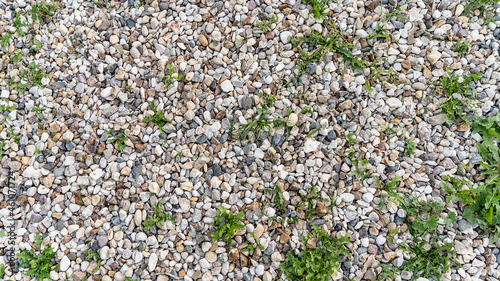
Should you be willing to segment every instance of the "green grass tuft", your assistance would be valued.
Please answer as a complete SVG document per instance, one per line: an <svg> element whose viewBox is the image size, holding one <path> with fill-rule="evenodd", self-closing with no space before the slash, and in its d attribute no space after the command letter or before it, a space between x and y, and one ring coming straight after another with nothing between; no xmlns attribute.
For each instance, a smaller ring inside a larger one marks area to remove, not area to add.
<svg viewBox="0 0 500 281"><path fill-rule="evenodd" d="M43 281L44 277L50 279L50 272L57 269L59 265L58 264L54 264L52 260L55 258L56 254L51 247L45 247L42 251L42 242L41 235L38 233L35 237L35 243L36 247L34 247L37 251L33 249L27 250L23 249L16 255L19 260L19 268L26 268L30 269L25 274L35 276L37 281Z"/></svg>
<svg viewBox="0 0 500 281"><path fill-rule="evenodd" d="M242 224L240 222L244 216L244 212L241 212L234 214L230 212L223 206L219 205L217 209L214 223L212 224L217 230L211 234L214 243L222 238L230 248L231 246L231 240L234 235L236 230L246 227Z"/></svg>
<svg viewBox="0 0 500 281"><path fill-rule="evenodd" d="M148 230L152 227L158 223L164 224L165 220L169 220L173 223L175 222L174 221L173 217L169 214L162 213L163 209L163 207L161 203L159 203L153 206L154 210L154 211L153 215L149 215L147 220L143 222L144 230Z"/></svg>
<svg viewBox="0 0 500 281"><path fill-rule="evenodd" d="M301 238L305 245L310 238L316 239L316 247L311 249L304 246L303 250L298 254L287 253L285 261L280 264L280 268L288 280L293 281L323 281L330 280L333 273L339 269L339 264L344 257L349 255L349 252L345 245L350 239L346 237L338 238L330 238L328 234L321 230L321 228L312 224L312 232Z"/></svg>

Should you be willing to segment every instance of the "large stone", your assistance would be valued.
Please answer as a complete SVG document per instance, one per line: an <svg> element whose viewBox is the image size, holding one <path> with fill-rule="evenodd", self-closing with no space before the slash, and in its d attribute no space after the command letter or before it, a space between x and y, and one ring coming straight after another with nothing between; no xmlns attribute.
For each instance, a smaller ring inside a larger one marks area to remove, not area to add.
<svg viewBox="0 0 500 281"><path fill-rule="evenodd" d="M280 33L280 38L283 44L288 44L289 37L292 37L292 33L289 31L284 31Z"/></svg>
<svg viewBox="0 0 500 281"><path fill-rule="evenodd" d="M60 271L64 272L68 270L71 264L71 262L67 256L66 255L61 259L60 266Z"/></svg>
<svg viewBox="0 0 500 281"><path fill-rule="evenodd" d="M459 241L455 241L455 249L457 254L464 255L473 255L474 253L473 247L472 246L469 242L463 243Z"/></svg>

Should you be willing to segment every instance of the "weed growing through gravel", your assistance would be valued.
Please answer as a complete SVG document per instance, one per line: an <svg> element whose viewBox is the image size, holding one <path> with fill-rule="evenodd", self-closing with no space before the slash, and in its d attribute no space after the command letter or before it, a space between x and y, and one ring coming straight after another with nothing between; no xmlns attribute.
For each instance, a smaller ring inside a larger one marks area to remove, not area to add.
<svg viewBox="0 0 500 281"><path fill-rule="evenodd" d="M126 85L124 88L124 92L128 93L132 93L133 91L133 87L130 85ZM154 102L153 105L154 107Z"/></svg>
<svg viewBox="0 0 500 281"><path fill-rule="evenodd" d="M313 184L309 190L304 194L303 193L299 193L299 195L301 199L301 201L297 204L296 209L300 211L303 211L306 217L309 218L313 217L316 212L316 208L317 202L322 201L329 201L329 199L326 199L322 198L317 187ZM318 214L320 217L326 214Z"/></svg>
<svg viewBox="0 0 500 281"><path fill-rule="evenodd" d="M24 55L24 52L21 50L15 50L12 52L7 52L7 56L9 57L11 62L16 62L21 61Z"/></svg>
<svg viewBox="0 0 500 281"><path fill-rule="evenodd" d="M336 238L330 238L326 232L322 231L320 227L312 224L312 232L302 237L302 241L304 244L303 250L298 254L287 253L285 261L280 264L280 268L288 280L293 281L325 281L330 280L334 271L339 269L339 262L345 257L349 255L349 252L345 245L350 239L346 237ZM307 240L316 241L314 248L306 247Z"/></svg>
<svg viewBox="0 0 500 281"><path fill-rule="evenodd" d="M315 17L319 19L324 18L327 16L327 12L326 14L325 11L327 8L328 0L305 0L301 3L308 5L311 5L311 9L310 13L314 15Z"/></svg>
<svg viewBox="0 0 500 281"><path fill-rule="evenodd" d="M348 146L344 151L345 155L349 158L352 164L353 168L351 171L351 175L355 177L358 180L364 181L365 179L369 178L369 172L366 166L369 162L367 159L364 159L360 156L355 155L355 151L356 151L354 147L358 142L353 133L346 134L346 138Z"/></svg>
<svg viewBox="0 0 500 281"><path fill-rule="evenodd" d="M8 105L9 100L3 100L7 103L5 104L0 104L0 115L3 116L4 116L9 113L13 110L17 108L17 105ZM9 118L5 117L1 119L0 123L2 123Z"/></svg>
<svg viewBox="0 0 500 281"><path fill-rule="evenodd" d="M163 112L156 109L155 110L154 102L150 102L149 104L152 109L154 113L153 115L149 116L144 119L144 122L148 123L149 122L153 122L159 129L162 134L163 132L163 131L162 127L167 123L172 123L172 121L165 118Z"/></svg>
<svg viewBox="0 0 500 281"><path fill-rule="evenodd" d="M13 110L17 108L17 104L9 105L10 101L7 99L3 99L1 101L4 103L0 104L0 125L4 128L3 130L7 132L6 138L2 139L0 139L0 159L2 159L4 154L6 151L5 147L7 146L7 142L5 141L13 141L19 144L19 136L14 135L14 129L10 123L8 122L10 119L10 115L9 115Z"/></svg>
<svg viewBox="0 0 500 281"><path fill-rule="evenodd" d="M253 140L258 140L263 132L266 131L271 132L273 128L277 128L281 127L286 126L286 120L282 118L276 118L272 119L268 117L269 111L266 105L262 105L264 106L257 107L257 117L251 120L249 123L241 125L238 131L237 135L240 140L243 144L247 144Z"/></svg>
<svg viewBox="0 0 500 281"><path fill-rule="evenodd" d="M488 234L493 234L493 242L498 241L500 234L500 153L499 145L500 144L500 114L489 118L483 118L476 116L473 123L474 132L479 133L482 137L481 141L475 144L482 159L481 165L484 170L480 174L485 178L484 183L473 189L470 188L471 184L468 180L449 177L444 179L448 182L442 183L443 190L453 196L451 198L461 201L464 207L462 216L471 223L476 223Z"/></svg>
<svg viewBox="0 0 500 281"><path fill-rule="evenodd" d="M480 74L471 74L468 76L442 76L439 81L434 84L435 90L443 95L448 99L439 106L446 115L446 122L449 124L453 124L462 121L470 122L466 117L467 112L470 111L472 106L476 102L473 99L475 95L474 86L476 81L480 79L483 76Z"/></svg>
<svg viewBox="0 0 500 281"><path fill-rule="evenodd" d="M377 188L381 193L380 194L381 200L379 205L380 209L383 209L384 205L390 200L394 203L396 203L399 198L401 198L401 196L399 195L393 190L401 179L400 177L396 176L389 183L383 187L381 186L380 179L377 177L374 178ZM382 191L383 191L385 192L383 194Z"/></svg>
<svg viewBox="0 0 500 281"><path fill-rule="evenodd" d="M32 5L30 12L31 18L32 16L33 21L39 21L40 23L44 23L46 18L52 16L56 10L60 7L60 3L56 2L48 1L38 1L36 4Z"/></svg>
<svg viewBox="0 0 500 281"><path fill-rule="evenodd" d="M16 12L13 19L13 26L16 30L16 33L20 36L24 36L28 32L24 31L25 26L26 27L30 27L30 24L22 21L21 13L20 12Z"/></svg>
<svg viewBox="0 0 500 281"><path fill-rule="evenodd" d="M298 38L291 38L290 41L295 48L299 49L300 53L297 64L299 77L306 72L307 66L312 63L316 64L321 61L326 53L334 51L341 55L345 61L350 63L354 71L362 73L367 64L366 62L353 55L352 50L354 46L347 43L333 25L331 25L334 30L325 36L314 30L313 30L309 36ZM315 46L315 49L309 52L304 52L301 46L305 43L309 46Z"/></svg>
<svg viewBox="0 0 500 281"><path fill-rule="evenodd" d="M401 206L407 213L407 217L410 221L408 229L413 236L417 236L424 235L435 230L437 226L439 216L444 209L440 202L434 201L420 202L416 197L410 196L401 198L404 200L400 200Z"/></svg>
<svg viewBox="0 0 500 281"><path fill-rule="evenodd" d="M274 15L273 16L262 21L257 21L255 25L257 27L262 29L264 33L266 33L270 31L270 25L271 25L278 22L278 16Z"/></svg>
<svg viewBox="0 0 500 281"><path fill-rule="evenodd" d="M16 77L11 77L10 81L10 85L11 89L18 90L19 94L23 94L26 90L32 87L37 87L43 90L44 86L41 82L42 79L48 75L44 73L41 67L34 62L31 62L28 66L20 69L19 72L19 81L17 81Z"/></svg>
<svg viewBox="0 0 500 281"><path fill-rule="evenodd" d="M234 235L236 230L245 227L244 225L240 223L245 214L242 212L235 214L229 211L223 206L219 205L217 209L214 223L212 224L217 230L211 234L214 243L222 238L230 248L231 246L231 239Z"/></svg>
<svg viewBox="0 0 500 281"><path fill-rule="evenodd" d="M495 4L500 3L500 0L467 0L464 11L467 14L471 14L475 12L477 9L482 16L486 18L487 15L492 11Z"/></svg>
<svg viewBox="0 0 500 281"><path fill-rule="evenodd" d="M108 143L114 143L116 144L116 148L120 151L123 151L125 148L125 141L129 139L128 138L126 134L122 132L116 136L112 137L107 140Z"/></svg>
<svg viewBox="0 0 500 281"><path fill-rule="evenodd" d="M413 244L401 246L402 248L410 253L411 258L404 263L402 267L402 270L413 272L411 280L415 280L421 277L432 278L435 280L441 280L442 274L448 271L450 267L456 265L455 257L456 253L453 249L453 243L445 243L441 241L436 241L432 240L428 242L416 238Z"/></svg>
<svg viewBox="0 0 500 281"><path fill-rule="evenodd" d="M1 35L0 40L0 45L3 47L5 47L9 44L10 40L11 39L13 35L7 31L6 31Z"/></svg>
<svg viewBox="0 0 500 281"><path fill-rule="evenodd" d="M371 85L375 85L377 80L380 81L386 81L390 83L392 83L396 82L397 78L397 73L392 68L390 69L386 69L380 66L379 64L381 60L376 60L369 64L367 68L370 68L370 74L366 79L365 86L368 92L370 93L374 90L373 89Z"/></svg>
<svg viewBox="0 0 500 281"><path fill-rule="evenodd" d="M4 278L5 272L5 266L4 264L0 264L0 278Z"/></svg>
<svg viewBox="0 0 500 281"><path fill-rule="evenodd" d="M394 18L400 18L409 21L409 19L404 16L400 15L399 13L403 11L403 9L396 7L393 11L388 13L384 15L382 15L382 9L381 12L380 18L384 18L384 20L378 22L375 28L366 38L367 39L383 39L384 41L388 41L392 38L392 34L384 28L385 25Z"/></svg>
<svg viewBox="0 0 500 281"><path fill-rule="evenodd" d="M43 110L39 105L35 105L32 110L37 115L38 119L42 122L44 122Z"/></svg>
<svg viewBox="0 0 500 281"><path fill-rule="evenodd" d="M406 219L410 233L414 237L414 241L409 245L402 245L402 249L410 253L411 258L403 263L402 269L413 272L411 281L420 277L431 277L435 280L440 280L442 273L447 271L451 265L455 264L454 258L456 253L452 251L453 243L444 243L440 240L435 231L437 228L438 220L445 208L442 204L436 201L421 202L415 196L401 196L393 190L396 185L400 181L400 177L394 177L389 184L382 187L378 178L375 178L375 182L379 190L384 191L381 195L380 209L384 208L384 204L390 200L395 204L399 204L402 209L406 211ZM401 269L387 265L383 272L386 277L392 276ZM449 211L448 216L445 220L445 224L448 225L455 221L455 213ZM418 237L429 237L429 241L424 241Z"/></svg>
<svg viewBox="0 0 500 281"><path fill-rule="evenodd" d="M167 71L166 69L165 74L162 78L162 81L168 86L172 84L173 82L182 80L183 76L183 74L174 73L174 69L173 69L171 64L168 64L167 67Z"/></svg>
<svg viewBox="0 0 500 281"><path fill-rule="evenodd" d="M470 39L466 39L465 41L459 41L453 46L451 50L457 53L459 57L463 57L467 52L470 46Z"/></svg>
<svg viewBox="0 0 500 281"><path fill-rule="evenodd" d="M406 152L405 152L404 156L408 157L412 155L415 149L415 143L410 139L406 139L405 142L405 148Z"/></svg>
<svg viewBox="0 0 500 281"><path fill-rule="evenodd" d="M253 253L256 247L255 248L254 243L250 243L249 245L241 250L243 252L248 252ZM264 249L265 248L261 245L260 240L254 237L254 233L249 233L251 237L255 239L255 243L260 250L263 251Z"/></svg>
<svg viewBox="0 0 500 281"><path fill-rule="evenodd" d="M99 8L104 9L109 7L110 3L108 0L92 0L93 3Z"/></svg>
<svg viewBox="0 0 500 281"><path fill-rule="evenodd" d="M274 104L276 100L276 97L273 95L269 93L263 92L259 92L258 95L262 100L263 98L264 104L263 102L263 107L268 108L272 107Z"/></svg>
<svg viewBox="0 0 500 281"><path fill-rule="evenodd" d="M391 265L385 264L380 263L379 265L381 268L382 269L381 272L376 275L376 279L374 280L381 281L394 280L399 272L399 270L395 268L395 267Z"/></svg>
<svg viewBox="0 0 500 281"><path fill-rule="evenodd" d="M98 252L94 250L90 249L82 253L86 256L85 260L88 261L92 260L96 261L97 265L96 266L93 270L92 273L95 273L100 268L102 261L102 260Z"/></svg>
<svg viewBox="0 0 500 281"><path fill-rule="evenodd" d="M284 197L283 193L278 185L277 186L276 184L274 189L270 189L272 188L265 190L273 196L273 201L275 209L280 212L283 213L286 211L286 207L284 204Z"/></svg>
<svg viewBox="0 0 500 281"><path fill-rule="evenodd" d="M143 222L144 230L148 231L149 229L158 223L162 224L166 221L164 220L169 220L173 223L175 222L174 221L173 217L169 214L163 213L163 207L161 202L153 206L154 211L153 215L149 215L147 220Z"/></svg>
<svg viewBox="0 0 500 281"><path fill-rule="evenodd" d="M50 271L57 270L59 264L54 264L52 260L55 258L56 254L50 246L45 247L42 252L42 236L38 233L35 237L35 247L36 251L33 249L28 250L23 248L17 255L19 262L19 268L29 268L25 275L32 275L36 277L37 281L41 281L45 278L50 279Z"/></svg>

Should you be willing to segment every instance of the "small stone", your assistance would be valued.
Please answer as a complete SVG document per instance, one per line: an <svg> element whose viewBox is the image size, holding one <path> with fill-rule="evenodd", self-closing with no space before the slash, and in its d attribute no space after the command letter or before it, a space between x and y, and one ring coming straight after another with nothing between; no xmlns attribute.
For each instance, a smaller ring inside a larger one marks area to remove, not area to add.
<svg viewBox="0 0 500 281"><path fill-rule="evenodd" d="M435 64L441 57L441 53L437 51L433 51L427 55L427 58L431 64Z"/></svg>
<svg viewBox="0 0 500 281"><path fill-rule="evenodd" d="M418 83L413 83L412 88L416 89L417 90L425 90L427 88L425 84L420 82L416 82Z"/></svg>
<svg viewBox="0 0 500 281"><path fill-rule="evenodd" d="M305 153L309 153L315 151L321 147L321 142L310 139L307 139L305 143L303 148L304 152Z"/></svg>
<svg viewBox="0 0 500 281"><path fill-rule="evenodd" d="M112 35L109 40L110 44L114 45L119 43L119 40L118 36L114 35Z"/></svg>
<svg viewBox="0 0 500 281"><path fill-rule="evenodd" d="M75 272L74 272L72 276L73 280L74 281L80 281L84 280L84 279L86 275L86 273L81 271L77 271Z"/></svg>
<svg viewBox="0 0 500 281"><path fill-rule="evenodd" d="M189 212L190 208L190 203L189 199L183 198L179 198L179 204L181 208L181 209L185 214L185 212Z"/></svg>
<svg viewBox="0 0 500 281"><path fill-rule="evenodd" d="M257 226L255 228L254 233L254 237L255 239L259 239L264 232L264 228L263 225L259 224L257 224Z"/></svg>
<svg viewBox="0 0 500 281"><path fill-rule="evenodd" d="M401 63L402 66L406 69L410 69L412 65L411 62L412 61L407 60L403 60Z"/></svg>
<svg viewBox="0 0 500 281"><path fill-rule="evenodd" d="M234 90L234 87L230 80L226 80L221 83L221 89L225 92L230 92Z"/></svg>
<svg viewBox="0 0 500 281"><path fill-rule="evenodd" d="M339 104L339 107L342 109L346 110L350 108L351 108L352 104L352 101L351 100L347 100Z"/></svg>
<svg viewBox="0 0 500 281"><path fill-rule="evenodd" d="M84 84L82 83L78 83L75 88L75 92L81 94L83 94L84 90Z"/></svg>
<svg viewBox="0 0 500 281"><path fill-rule="evenodd" d="M208 252L205 254L205 258L206 258L208 262L213 263L217 261L217 254L214 252Z"/></svg>
<svg viewBox="0 0 500 281"><path fill-rule="evenodd" d="M272 274L270 272L266 271L267 272L264 272L262 280L265 281L272 281L273 279Z"/></svg>
<svg viewBox="0 0 500 281"><path fill-rule="evenodd" d="M390 106L388 107L394 108L398 108L402 106L403 105L401 100L396 98L390 98L386 100L386 103Z"/></svg>
<svg viewBox="0 0 500 281"><path fill-rule="evenodd" d="M132 49L131 47L130 54L131 56L136 59L139 59L141 55L137 48L133 47Z"/></svg>
<svg viewBox="0 0 500 281"><path fill-rule="evenodd" d="M323 202L319 201L318 201L316 205L316 213L320 215L326 215L328 213L328 209Z"/></svg>
<svg viewBox="0 0 500 281"><path fill-rule="evenodd" d="M158 6L160 10L160 11L164 11L169 9L169 2L160 2Z"/></svg>
<svg viewBox="0 0 500 281"><path fill-rule="evenodd" d="M288 118L288 122L290 125L294 125L298 122L298 118L297 114L293 113L292 112Z"/></svg>
<svg viewBox="0 0 500 281"><path fill-rule="evenodd" d="M280 38L283 44L288 44L288 41L291 36L292 38L292 33L289 31L284 31L280 33Z"/></svg>
<svg viewBox="0 0 500 281"><path fill-rule="evenodd" d="M305 71L310 74L314 74L316 71L317 65L314 63L309 63L306 67Z"/></svg>
<svg viewBox="0 0 500 281"><path fill-rule="evenodd" d="M193 189L193 183L191 182L184 182L180 184L181 189L185 190L190 191Z"/></svg>
<svg viewBox="0 0 500 281"><path fill-rule="evenodd" d="M206 37L202 34L201 33L198 37L198 39L201 45L205 47L208 46L209 43Z"/></svg>
<svg viewBox="0 0 500 281"><path fill-rule="evenodd" d="M239 258L239 250L237 248L233 248L229 251L228 258L233 261L237 261Z"/></svg>
<svg viewBox="0 0 500 281"><path fill-rule="evenodd" d="M317 238L315 237L311 237L307 240L306 244L306 248L309 249L315 249L317 245L316 246L317 240Z"/></svg>
<svg viewBox="0 0 500 281"><path fill-rule="evenodd" d="M362 29L358 29L356 32L356 36L358 36L362 38L364 38L368 37L368 33L364 30Z"/></svg>

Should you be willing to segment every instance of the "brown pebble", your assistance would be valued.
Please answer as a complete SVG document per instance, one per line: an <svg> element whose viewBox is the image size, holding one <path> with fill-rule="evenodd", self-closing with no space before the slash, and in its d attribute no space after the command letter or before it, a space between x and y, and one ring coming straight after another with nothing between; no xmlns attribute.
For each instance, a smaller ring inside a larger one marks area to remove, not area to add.
<svg viewBox="0 0 500 281"><path fill-rule="evenodd" d="M412 65L411 62L412 61L406 60L405 60L401 62L401 64L404 68L409 69L410 69Z"/></svg>
<svg viewBox="0 0 500 281"><path fill-rule="evenodd" d="M201 45L205 47L208 46L209 43L206 37L202 34L201 33L198 37L198 39Z"/></svg>

